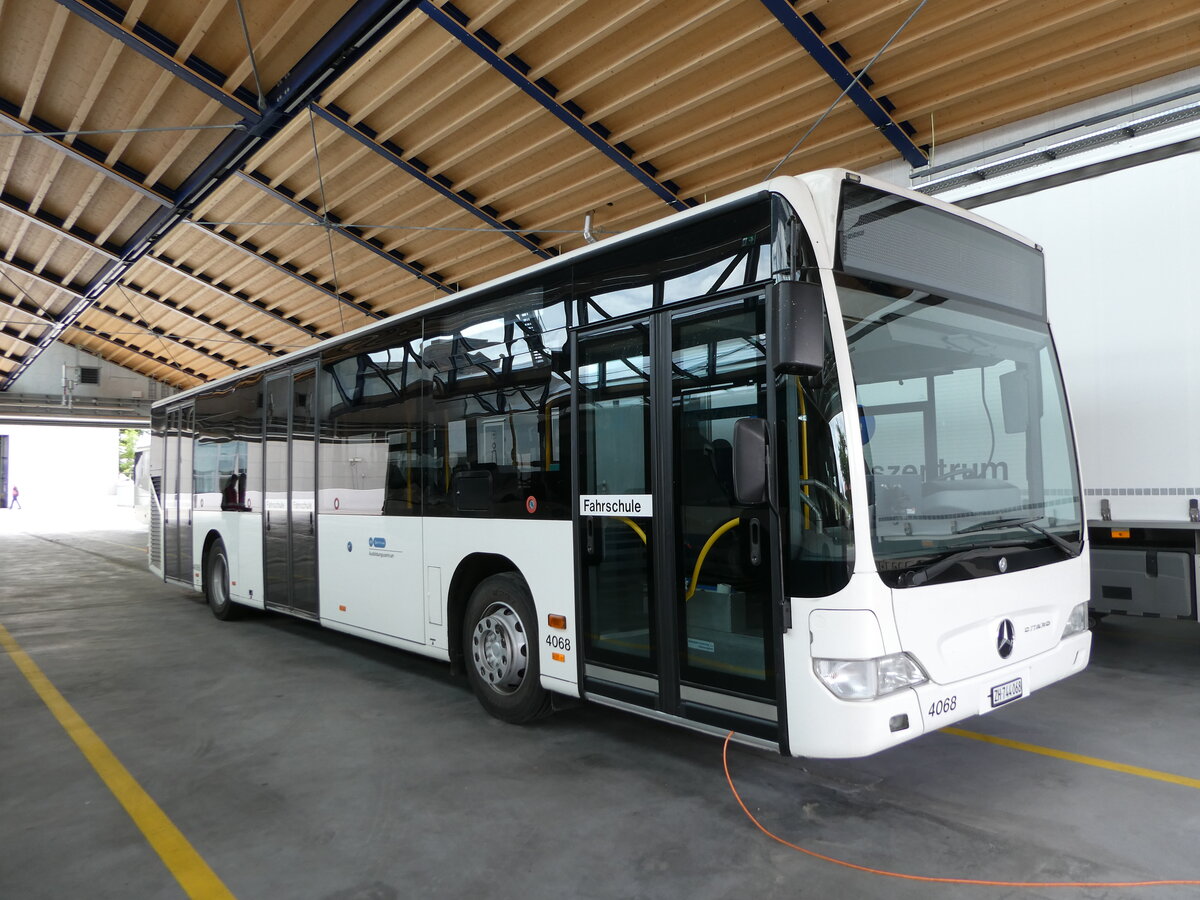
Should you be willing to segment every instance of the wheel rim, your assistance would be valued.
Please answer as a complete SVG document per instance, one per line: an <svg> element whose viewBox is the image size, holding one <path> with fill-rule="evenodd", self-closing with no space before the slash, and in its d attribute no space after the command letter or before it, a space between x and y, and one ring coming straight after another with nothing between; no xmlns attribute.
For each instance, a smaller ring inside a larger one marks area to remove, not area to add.
<svg viewBox="0 0 1200 900"><path fill-rule="evenodd" d="M526 632L520 618L512 607L502 602L496 602L489 605L479 619L472 634L472 653L475 670L485 684L498 693L510 694L516 691L523 683L527 667L528 647Z"/></svg>
<svg viewBox="0 0 1200 900"><path fill-rule="evenodd" d="M217 553L214 558L211 568L210 577L213 603L219 607L224 606L228 599L228 568L224 555Z"/></svg>

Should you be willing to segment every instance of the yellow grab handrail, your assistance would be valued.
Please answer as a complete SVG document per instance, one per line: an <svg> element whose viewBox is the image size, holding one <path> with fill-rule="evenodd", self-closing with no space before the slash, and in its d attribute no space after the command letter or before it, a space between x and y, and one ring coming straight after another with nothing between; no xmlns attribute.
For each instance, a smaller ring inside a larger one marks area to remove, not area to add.
<svg viewBox="0 0 1200 900"><path fill-rule="evenodd" d="M644 530L635 522L631 519L622 516L618 516L617 519L625 524L633 530L641 539L644 545L647 544L647 536Z"/></svg>
<svg viewBox="0 0 1200 900"><path fill-rule="evenodd" d="M740 517L729 520L712 533L700 551L693 570L689 588L685 595L685 602L690 601L696 590L701 569L704 561L708 553L717 540L728 531L740 524L741 520Z"/></svg>

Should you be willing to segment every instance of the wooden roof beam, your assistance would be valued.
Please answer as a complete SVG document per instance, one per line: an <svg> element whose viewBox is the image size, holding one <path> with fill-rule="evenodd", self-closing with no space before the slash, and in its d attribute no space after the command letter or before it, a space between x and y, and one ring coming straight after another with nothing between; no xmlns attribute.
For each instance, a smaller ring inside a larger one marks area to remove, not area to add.
<svg viewBox="0 0 1200 900"><path fill-rule="evenodd" d="M124 246L121 260L107 264L93 280L83 300L73 305L42 349L78 318L85 308L127 272L129 268L231 174L260 145L307 103L312 93L358 59L389 28L412 12L412 2L397 3L392 0L360 0L334 25L272 89L262 112L256 109L257 98L247 104L218 86L226 81L221 74L194 71L201 61L191 56L183 66L168 55L178 48L173 44L155 44L161 37L138 23L128 30L121 19L100 11L105 0L61 0L71 9L114 37L222 104L239 103L251 111L242 120L248 127L228 135L184 181L175 193L171 205L152 214ZM0 391L8 390L33 361L28 360L4 380Z"/></svg>
<svg viewBox="0 0 1200 900"><path fill-rule="evenodd" d="M344 225L334 216L327 212L323 215L307 202L295 198L283 187L272 187L267 176L257 172L237 172L239 177L269 194L311 219L325 224L333 231L351 242L408 272L420 280L446 293L454 293L453 289L447 285L435 274L428 274L417 264L410 262L394 250L387 250L380 242L363 237L359 229L353 226ZM381 315L375 311L357 307L359 311L378 319Z"/></svg>
<svg viewBox="0 0 1200 900"><path fill-rule="evenodd" d="M300 271L292 264L284 261L277 255L248 240L240 240L230 233L218 230L214 227L186 219L185 224L200 230L207 236L217 239L224 245L269 266L275 270L330 298L349 305L357 311L371 314L364 302L358 299L349 291L336 291L311 275ZM169 258L160 250L156 249L150 256L174 267L177 263L169 262Z"/></svg>
<svg viewBox="0 0 1200 900"><path fill-rule="evenodd" d="M174 199L174 192L167 186L160 183L147 184L148 176L125 163L117 162L111 165L106 162L106 153L79 137L75 137L68 143L64 138L66 131L36 116L32 117L27 121L19 115L19 110L10 102L0 97L0 123L5 122L17 130L72 158L76 162L93 169L106 177L117 181L164 207L170 206Z"/></svg>
<svg viewBox="0 0 1200 900"><path fill-rule="evenodd" d="M1075 31L1071 56L1056 59L1010 60L1003 54L992 60L993 65L1021 78L1006 83L1003 94L995 99L990 114L1000 119L1019 115L1029 109L1028 95L1037 93L1028 89L1028 83L1043 84L1068 66L1078 70L1087 62L1096 64L1096 72L1092 78L1075 86L1069 100L1061 93L1055 93L1055 106L1063 106L1090 93L1101 94L1109 83L1119 83L1128 77L1128 70L1114 72L1102 64L1104 57L1120 44L1130 42L1130 38L1122 32L1096 29L1094 33L1082 34ZM1195 51L1195 44L1182 41L1174 48L1165 44L1172 38L1188 37L1186 28L1200 18L1200 8L1186 6L1170 17L1165 16L1143 26L1136 40L1154 43L1154 54L1143 54L1147 68L1153 69ZM953 88L935 93L926 89L921 96L910 96L914 115L926 116L948 108L983 92L978 86L957 84ZM1155 75L1147 74L1147 80Z"/></svg>
<svg viewBox="0 0 1200 900"><path fill-rule="evenodd" d="M13 330L7 323L0 323L0 337L30 349L36 348L37 344ZM19 364L23 357L18 357L13 360Z"/></svg>
<svg viewBox="0 0 1200 900"><path fill-rule="evenodd" d="M86 286L72 283L64 283L38 271L34 265L16 256L11 259L0 260L0 264L6 265L56 291L61 291L75 299L65 313L56 320L47 320L51 330L39 340L39 353L69 326L66 321L72 314L76 317L94 301L86 298ZM293 326L319 339L328 336L315 330L259 306L256 302L237 296L225 294L236 300ZM134 288L136 293L212 327L213 323L187 311L166 298L145 290ZM216 326L249 344L262 352L277 355L286 352L263 346L226 326ZM186 272L201 284L212 287L204 278ZM10 374L13 380L24 371L22 367ZM173 271L185 272L183 268L175 264ZM33 357L27 361L32 364Z"/></svg>
<svg viewBox="0 0 1200 900"><path fill-rule="evenodd" d="M124 10L102 0L56 0L64 7L98 28L122 44L207 96L248 120L257 121L260 117L254 95L241 88L231 92L224 88L226 77L198 57L189 54L182 63L175 58L180 49L178 45L142 22L136 22L130 27L123 23Z"/></svg>
<svg viewBox="0 0 1200 900"><path fill-rule="evenodd" d="M577 80L559 79L558 85L563 96L574 97L596 87L620 72L652 56L661 60L680 59L686 68L700 67L711 63L711 51L702 52L689 45L683 52L676 45L674 54L669 51L676 42L687 39L691 32L706 24L728 4L722 0L707 0L706 4L692 3L685 9L679 8L672 29L658 33L630 28L629 39L622 33L622 56L594 69L591 73ZM775 26L768 20L743 17L742 30L731 30L723 35L725 42L738 45L758 37ZM653 78L629 93L630 100L659 88L663 77L678 77L678 71L666 72L658 70ZM530 74L532 78L548 74L568 51L563 48L556 56L545 62L539 61ZM592 118L601 118L622 108L622 101L616 101L589 111ZM570 58L577 57L581 51L570 48ZM725 46L716 48L718 53L725 52Z"/></svg>
<svg viewBox="0 0 1200 900"><path fill-rule="evenodd" d="M156 306L210 328L241 343L255 351L270 356L278 356L288 352L266 344L252 337L245 335L239 328L229 325L223 325L204 313L190 309L175 299L146 288L141 288L126 284L116 286L124 293L131 293L143 298Z"/></svg>
<svg viewBox="0 0 1200 900"><path fill-rule="evenodd" d="M487 225L503 232L506 236L543 259L549 258L553 255L541 248L536 240L526 237L518 223L511 220L502 220L498 211L489 205L477 206L476 199L470 192L455 189L450 179L443 175L432 176L428 174L428 167L418 159L405 159L403 149L389 141L380 142L375 139L375 134L369 127L362 124L350 125L347 114L336 108L330 110L315 104L311 107L315 114L389 163L403 171Z"/></svg>
<svg viewBox="0 0 1200 900"><path fill-rule="evenodd" d="M513 54L502 58L492 49L501 44L481 29L477 34L469 30L464 22L426 0L420 0L418 8L484 61L621 169L651 191L673 209L681 211L697 204L693 199L680 199L678 185L659 181L654 166L645 162L640 164L633 161L634 151L620 144L614 145L607 140L609 129L599 122L587 124L584 120L586 114L570 101L564 104L555 99L556 89L544 80L532 81L525 74L531 68Z"/></svg>
<svg viewBox="0 0 1200 900"><path fill-rule="evenodd" d="M148 333L159 339L175 344L195 353L200 354L218 364L233 370L246 367L217 352L206 349L193 339L172 335L164 329L139 320L136 316L121 312L96 302L88 311L107 315Z"/></svg>
<svg viewBox="0 0 1200 900"><path fill-rule="evenodd" d="M26 221L50 231L89 252L95 253L111 260L118 258L118 249L100 242L96 236L77 226L72 226L43 210L35 210L28 204L6 192L0 192L0 210L13 214Z"/></svg>
<svg viewBox="0 0 1200 900"><path fill-rule="evenodd" d="M968 52L957 54L948 54L934 63L911 68L904 74L896 73L888 78L889 91L898 93L920 83L955 83L954 73L965 68L976 69L992 58L1013 53L1054 31L1069 29L1072 36L1072 54L1051 60L1054 66L1069 64L1091 37L1085 32L1089 22L1111 22L1110 13L1128 6L1121 0L1105 0L1101 3L1081 8L1053 8L1030 17L1030 28L1016 32L997 29L983 40L971 40ZM896 63L903 61L906 52L931 39L929 35L916 32L899 39L889 50L889 62L897 69ZM972 10L968 13L965 6L962 13L949 23L936 25L934 34L939 41L946 42L950 34L974 23L980 11ZM1147 22L1147 28L1161 29L1158 20L1152 25ZM1164 21L1163 25L1169 28L1172 21Z"/></svg>
<svg viewBox="0 0 1200 900"><path fill-rule="evenodd" d="M0 290L0 308L26 316L37 321L22 323L34 327L48 327L54 324L53 319L17 303L16 299Z"/></svg>
<svg viewBox="0 0 1200 900"><path fill-rule="evenodd" d="M29 366L40 352L61 333L56 330L57 322L35 311L16 304L13 299L0 292L0 307L12 310L38 320L47 329L37 342L32 342L27 339L19 339L31 347L31 353L19 359L16 369L8 373L8 379L13 380ZM89 326L77 324L73 326L90 335L125 350L138 353L160 364L169 366L197 378L205 378L197 372L146 352L98 329ZM61 285L55 285L62 290L72 293L69 289ZM54 285L55 283L40 276L34 276ZM18 339L4 331L5 336Z"/></svg>
<svg viewBox="0 0 1200 900"><path fill-rule="evenodd" d="M147 323L143 324L130 315L113 310L105 306L100 306L101 311L108 315L120 319L163 338L177 342L193 351L210 357L216 361L234 368L235 364L229 363L221 356L207 352L186 339L174 338ZM19 260L5 262L17 269L22 273L52 288L68 294L77 301L82 299L81 286L61 283L45 275L35 272L27 262ZM53 328L57 322L16 305L12 302L12 298L0 291L0 298L7 300L5 306L42 320L44 324ZM196 319L211 327L220 328L211 323ZM256 346L259 351L270 353L274 352ZM184 312L173 307L167 307L175 312Z"/></svg>
<svg viewBox="0 0 1200 900"><path fill-rule="evenodd" d="M25 327L21 330L14 328L10 322L0 322L0 336L31 350L37 350L37 342L27 335L30 328L46 328L54 323L33 311L18 305L0 291L0 309L26 316L35 321L24 322L18 323ZM25 356L12 356L7 358L17 366L24 362Z"/></svg>
<svg viewBox="0 0 1200 900"><path fill-rule="evenodd" d="M66 10L60 8L55 11L37 59L20 113L21 117L28 119L36 105L47 74L53 62L53 58L64 31L68 15Z"/></svg>
<svg viewBox="0 0 1200 900"><path fill-rule="evenodd" d="M67 326L67 329L74 329L131 353L134 353L159 365L169 368L202 382L208 381L209 377L190 366L185 366L170 358L139 347L93 326L76 321ZM16 371L10 374L10 379L15 380L16 376L33 361L27 358Z"/></svg>
<svg viewBox="0 0 1200 900"><path fill-rule="evenodd" d="M69 282L60 281L40 271L37 265L18 256L14 255L7 258L0 258L0 265L7 266L17 270L20 274L31 278L43 285L57 291L62 291L76 297L80 297L84 286Z"/></svg>
<svg viewBox="0 0 1200 900"><path fill-rule="evenodd" d="M277 312L269 307L262 301L239 292L233 292L208 277L197 272L188 266L167 256L160 249L148 257L170 268L174 272L197 284L220 293L225 297L305 333L318 340L332 336L281 313ZM139 289L139 293L148 293L143 289Z"/></svg>

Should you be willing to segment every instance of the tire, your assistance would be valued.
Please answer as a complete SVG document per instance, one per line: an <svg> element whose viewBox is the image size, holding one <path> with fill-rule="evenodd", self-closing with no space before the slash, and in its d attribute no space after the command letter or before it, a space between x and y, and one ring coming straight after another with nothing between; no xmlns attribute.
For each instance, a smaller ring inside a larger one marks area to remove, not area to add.
<svg viewBox="0 0 1200 900"><path fill-rule="evenodd" d="M550 694L540 686L536 616L533 602L522 579L513 572L489 576L477 586L468 601L463 630L463 645L468 676L473 690L484 709L493 716L509 723L524 724L543 717L550 712Z"/></svg>
<svg viewBox="0 0 1200 900"><path fill-rule="evenodd" d="M231 599L228 558L223 542L218 538L211 547L208 553L205 564L204 590L210 610L217 619L224 621L240 617L243 609Z"/></svg>

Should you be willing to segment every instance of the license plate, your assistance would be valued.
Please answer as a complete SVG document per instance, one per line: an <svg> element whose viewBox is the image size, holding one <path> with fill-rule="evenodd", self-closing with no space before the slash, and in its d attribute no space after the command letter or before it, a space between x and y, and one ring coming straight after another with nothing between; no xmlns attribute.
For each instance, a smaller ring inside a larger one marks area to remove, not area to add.
<svg viewBox="0 0 1200 900"><path fill-rule="evenodd" d="M995 708L1019 699L1023 696L1023 677L1018 677L1000 685L993 687L990 692L991 707Z"/></svg>

